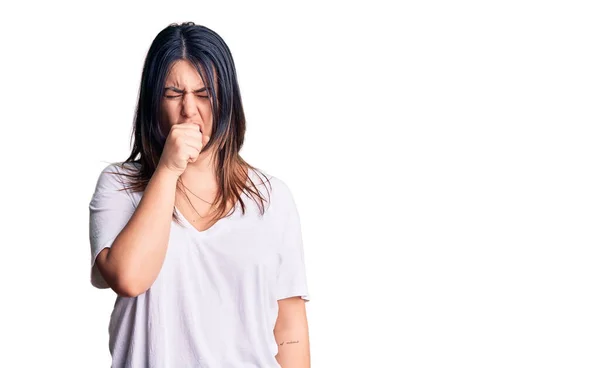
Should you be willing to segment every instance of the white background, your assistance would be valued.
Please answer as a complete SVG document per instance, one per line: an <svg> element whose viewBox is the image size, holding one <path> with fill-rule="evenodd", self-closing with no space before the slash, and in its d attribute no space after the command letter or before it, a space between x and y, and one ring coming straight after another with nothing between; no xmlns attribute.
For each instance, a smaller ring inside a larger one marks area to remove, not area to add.
<svg viewBox="0 0 600 368"><path fill-rule="evenodd" d="M548 1L272 2L195 1L66 3L62 2L3 3L0 13L1 148L0 362L1 367L109 367L108 322L115 296L113 291L94 289L89 282L88 204L99 172L109 162L125 159L129 152L129 138L145 53L155 35L171 22L193 21L217 31L231 48L236 65L248 126L242 157L287 182L295 195L302 222L311 301L307 305L313 368L345 367L600 367L599 220L600 13L592 1Z"/></svg>

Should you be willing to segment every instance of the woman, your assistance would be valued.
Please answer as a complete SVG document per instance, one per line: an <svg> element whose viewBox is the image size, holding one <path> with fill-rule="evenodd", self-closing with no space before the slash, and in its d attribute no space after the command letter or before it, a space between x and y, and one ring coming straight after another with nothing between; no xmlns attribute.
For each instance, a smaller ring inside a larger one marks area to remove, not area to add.
<svg viewBox="0 0 600 368"><path fill-rule="evenodd" d="M100 173L90 205L90 238L92 257L91 282L95 287L112 289L118 294L109 323L109 347L114 367L261 367L309 367L310 355L305 303L308 299L299 216L290 190L284 182L249 165L238 155L244 141L245 119L233 59L224 41L212 30L193 23L171 24L158 34L151 45L144 64L133 133L134 141L132 152L124 162L109 165Z"/></svg>

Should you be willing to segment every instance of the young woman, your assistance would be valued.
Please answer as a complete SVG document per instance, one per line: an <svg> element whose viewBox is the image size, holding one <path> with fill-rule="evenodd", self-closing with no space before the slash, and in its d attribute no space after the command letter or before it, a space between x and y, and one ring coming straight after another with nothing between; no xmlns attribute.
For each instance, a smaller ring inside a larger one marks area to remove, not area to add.
<svg viewBox="0 0 600 368"><path fill-rule="evenodd" d="M171 24L158 34L151 45L144 64L133 133L134 142L131 154L125 161L108 165L100 174L90 204L91 282L96 288L112 288L117 294L109 325L109 347L114 367L176 367L231 368L310 367L308 328L305 306L308 296L299 215L289 187L280 179L262 172L244 161L239 153L244 141L245 119L233 59L225 42L212 30L193 23Z"/></svg>

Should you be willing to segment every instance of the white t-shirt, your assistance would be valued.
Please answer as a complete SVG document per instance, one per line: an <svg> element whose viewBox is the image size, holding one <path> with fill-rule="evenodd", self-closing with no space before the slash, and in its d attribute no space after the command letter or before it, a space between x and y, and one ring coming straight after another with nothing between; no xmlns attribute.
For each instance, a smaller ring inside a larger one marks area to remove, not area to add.
<svg viewBox="0 0 600 368"><path fill-rule="evenodd" d="M288 186L278 178L268 174L272 189L262 176L250 170L250 177L267 200L265 214L261 217L258 205L245 193L241 194L247 211L243 216L238 201L234 214L222 219L205 231L198 231L178 212L184 227L172 221L166 257L156 280L146 292L134 298L117 296L109 324L109 348L114 368L128 367L137 368L155 367L166 368L200 367L205 368L261 368L280 367L275 358L278 348L273 331L278 313L278 300L294 296L309 300L305 270L303 246L298 211ZM90 236L92 263L91 284L99 289L108 287L95 265L95 259L103 248L111 246L115 238L127 223L143 195L129 190L121 191L127 178L106 173L125 170L111 163L100 174L90 205Z"/></svg>

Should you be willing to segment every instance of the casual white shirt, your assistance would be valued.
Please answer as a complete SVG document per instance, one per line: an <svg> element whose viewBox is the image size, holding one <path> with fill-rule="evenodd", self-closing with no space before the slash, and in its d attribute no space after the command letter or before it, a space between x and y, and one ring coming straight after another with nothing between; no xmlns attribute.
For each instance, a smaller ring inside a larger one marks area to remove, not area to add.
<svg viewBox="0 0 600 368"><path fill-rule="evenodd" d="M261 216L258 205L245 192L242 196L247 212L242 215L239 201L232 216L223 218L207 230L198 232L177 210L184 226L172 221L166 256L156 280L146 292L136 297L117 297L109 322L109 346L113 368L130 367L182 368L187 367L216 368L261 368L280 367L275 358L278 348L273 331L278 313L278 300L294 296L309 300L299 215L290 189L283 181L271 175L267 175L271 184L262 184L256 172L249 171L250 177L267 200L265 215ZM127 178L108 173L125 171L113 163L104 169L99 176L90 204L91 284L99 289L108 287L95 265L95 259L101 250L110 246L131 217L144 193L127 190L121 191ZM126 167L136 169L137 165L128 163Z"/></svg>

